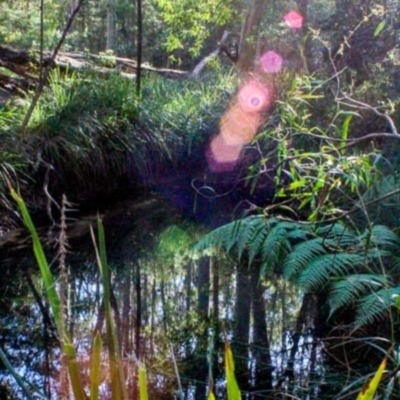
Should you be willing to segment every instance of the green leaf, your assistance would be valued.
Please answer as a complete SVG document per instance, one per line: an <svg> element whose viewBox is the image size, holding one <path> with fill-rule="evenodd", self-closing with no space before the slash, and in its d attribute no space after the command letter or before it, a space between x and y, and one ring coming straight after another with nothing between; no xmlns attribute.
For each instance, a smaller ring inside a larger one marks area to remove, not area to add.
<svg viewBox="0 0 400 400"><path fill-rule="evenodd" d="M72 343L65 343L62 350L67 360L67 364L70 381L74 395L74 400L87 400L87 398L83 388L83 385L80 373L80 371L76 356L76 352L74 347Z"/></svg>
<svg viewBox="0 0 400 400"><path fill-rule="evenodd" d="M139 386L140 400L148 400L147 382L146 371L145 367L142 364L139 368Z"/></svg>
<svg viewBox="0 0 400 400"><path fill-rule="evenodd" d="M24 393L26 397L30 400L32 400L36 399L36 396L35 396L30 392L26 386L24 381L21 377L15 370L12 365L9 361L6 355L0 347L0 360L4 366L13 377L18 385ZM37 393L35 394L39 394L41 398L46 399L47 399L47 397L41 394Z"/></svg>
<svg viewBox="0 0 400 400"><path fill-rule="evenodd" d="M52 311L58 333L62 337L64 336L61 322L60 301L56 289L55 289L53 277L51 272L38 235L25 203L21 197L11 188L10 191L11 195L18 205L20 209L24 222L30 233L32 238L34 254L40 270L47 295Z"/></svg>
<svg viewBox="0 0 400 400"><path fill-rule="evenodd" d="M386 20L382 20L378 25L375 30L373 36L374 34L374 37L378 36L382 31L384 28L386 24Z"/></svg>
<svg viewBox="0 0 400 400"><path fill-rule="evenodd" d="M102 342L100 332L97 332L94 338L93 342L93 346L91 358L91 362L90 385L90 400L99 400L99 388L101 377L101 358Z"/></svg>
<svg viewBox="0 0 400 400"><path fill-rule="evenodd" d="M103 299L105 311L106 328L110 368L111 380L111 388L113 400L120 400L128 398L126 390L124 374L121 361L118 342L114 320L112 314L110 290L110 280L107 261L106 252L105 236L101 218L99 216L97 225L98 231L99 245L98 247L94 236L93 229L91 229L91 234L95 249L96 257L102 279L103 289Z"/></svg>
<svg viewBox="0 0 400 400"><path fill-rule="evenodd" d="M371 381L367 382L364 386L360 393L358 395L356 400L373 400L374 397L377 390L382 377L384 371L387 365L387 356L385 356L374 376Z"/></svg>
<svg viewBox="0 0 400 400"><path fill-rule="evenodd" d="M228 400L241 400L241 395L236 379L234 372L235 369L232 351L228 342L225 339L225 370L227 382L227 388Z"/></svg>
<svg viewBox="0 0 400 400"><path fill-rule="evenodd" d="M349 125L351 121L353 116L352 115L348 115L345 119L342 126L341 136L341 140L340 147L342 147L346 145L346 143L348 136ZM345 150L344 148L342 151L342 155Z"/></svg>

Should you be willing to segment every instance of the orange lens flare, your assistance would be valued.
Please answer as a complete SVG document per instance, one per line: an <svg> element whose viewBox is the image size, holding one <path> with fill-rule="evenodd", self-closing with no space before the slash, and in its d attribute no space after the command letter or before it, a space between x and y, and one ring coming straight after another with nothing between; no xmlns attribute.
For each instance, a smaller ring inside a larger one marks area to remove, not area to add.
<svg viewBox="0 0 400 400"><path fill-rule="evenodd" d="M234 146L247 144L254 138L261 121L261 115L258 113L246 113L241 106L240 103L234 103L221 118L220 125L220 133L226 144L230 146Z"/></svg>

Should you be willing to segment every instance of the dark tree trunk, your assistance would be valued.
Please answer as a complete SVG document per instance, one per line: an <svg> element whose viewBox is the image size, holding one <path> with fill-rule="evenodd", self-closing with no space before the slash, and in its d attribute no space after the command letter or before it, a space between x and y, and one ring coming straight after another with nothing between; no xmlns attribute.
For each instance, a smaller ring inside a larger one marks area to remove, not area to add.
<svg viewBox="0 0 400 400"><path fill-rule="evenodd" d="M243 71L247 71L253 69L256 55L256 47L264 9L265 1L263 0L251 0L245 20L243 24L239 46L239 55L237 65L238 68Z"/></svg>
<svg viewBox="0 0 400 400"><path fill-rule="evenodd" d="M253 268L251 275L252 297L253 340L252 343L252 356L254 364L254 375L252 391L259 393L261 398L265 398L266 392L272 391L272 366L270 350L270 346L267 333L266 314L264 294L264 288L260 279L259 271L257 268ZM257 396L252 398L258 398Z"/></svg>
<svg viewBox="0 0 400 400"><path fill-rule="evenodd" d="M251 309L251 286L249 272L247 265L239 265L237 270L236 281L235 320L233 332L232 350L235 362L236 377L241 390L249 390L249 372L248 368L249 354L250 311Z"/></svg>

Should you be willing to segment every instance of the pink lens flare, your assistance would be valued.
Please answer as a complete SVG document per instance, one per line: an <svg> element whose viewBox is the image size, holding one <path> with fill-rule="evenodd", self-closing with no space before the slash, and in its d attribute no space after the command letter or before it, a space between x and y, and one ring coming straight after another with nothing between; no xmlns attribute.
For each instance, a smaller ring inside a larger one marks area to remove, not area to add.
<svg viewBox="0 0 400 400"><path fill-rule="evenodd" d="M270 107L272 103L272 94L270 90L265 86L256 80L252 80L242 86L238 93L238 101L244 112L249 113L258 113Z"/></svg>
<svg viewBox="0 0 400 400"><path fill-rule="evenodd" d="M240 157L240 154L242 149L242 145L228 145L219 133L211 142L208 150L206 154L208 165L211 171L216 172L224 172L232 170Z"/></svg>
<svg viewBox="0 0 400 400"><path fill-rule="evenodd" d="M220 123L220 135L228 146L238 146L247 144L253 139L261 122L261 113L248 113L244 111L242 106L238 103L234 103L221 118Z"/></svg>
<svg viewBox="0 0 400 400"><path fill-rule="evenodd" d="M302 27L304 22L304 18L301 14L296 11L293 10L284 15L284 20L286 24L287 24L289 28L296 29L298 29Z"/></svg>
<svg viewBox="0 0 400 400"><path fill-rule="evenodd" d="M279 54L274 51L267 51L260 59L260 64L264 72L269 73L277 73L281 71L283 67L284 63L283 59Z"/></svg>

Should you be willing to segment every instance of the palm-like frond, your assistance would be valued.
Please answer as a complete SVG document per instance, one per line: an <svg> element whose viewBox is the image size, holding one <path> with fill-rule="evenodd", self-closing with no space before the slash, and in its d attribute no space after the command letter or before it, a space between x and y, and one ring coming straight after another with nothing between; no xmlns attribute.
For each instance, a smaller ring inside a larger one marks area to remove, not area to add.
<svg viewBox="0 0 400 400"><path fill-rule="evenodd" d="M399 246L400 242L399 238L392 230L385 226L379 225L374 225L371 230L367 229L365 233L360 236L361 243L367 248L376 247L382 248L393 249Z"/></svg>
<svg viewBox="0 0 400 400"><path fill-rule="evenodd" d="M343 248L353 246L359 244L360 240L358 236L352 231L343 225L339 223L328 225L321 227L316 230L316 235L323 238L328 239L335 241L335 246Z"/></svg>
<svg viewBox="0 0 400 400"><path fill-rule="evenodd" d="M365 259L362 255L343 252L344 253L325 254L317 257L312 260L300 274L297 279L297 281L301 288L306 292L317 292L325 288L330 279L336 276L345 276L354 272L364 264Z"/></svg>
<svg viewBox="0 0 400 400"><path fill-rule="evenodd" d="M355 320L355 326L360 327L367 324L375 322L380 319L388 315L390 308L395 305L395 297L400 294L400 285L395 287L382 289L376 292L370 294L366 296L359 300Z"/></svg>
<svg viewBox="0 0 400 400"><path fill-rule="evenodd" d="M285 278L289 279L293 276L296 275L306 267L314 258L327 253L329 246L333 247L336 243L336 241L332 239L326 239L322 237L317 237L301 243L294 246L293 250L286 258L283 265L283 273Z"/></svg>
<svg viewBox="0 0 400 400"><path fill-rule="evenodd" d="M375 274L351 274L338 281L332 283L330 287L329 299L328 301L330 309L330 316L339 309L339 308L349 306L353 304L363 296L381 289L385 287L388 283L386 276Z"/></svg>

